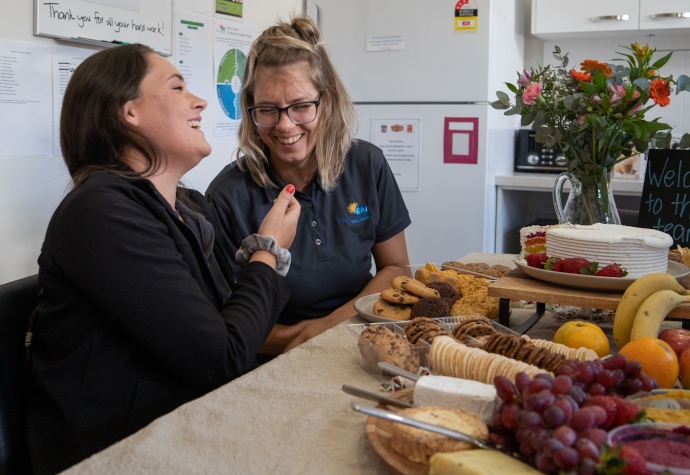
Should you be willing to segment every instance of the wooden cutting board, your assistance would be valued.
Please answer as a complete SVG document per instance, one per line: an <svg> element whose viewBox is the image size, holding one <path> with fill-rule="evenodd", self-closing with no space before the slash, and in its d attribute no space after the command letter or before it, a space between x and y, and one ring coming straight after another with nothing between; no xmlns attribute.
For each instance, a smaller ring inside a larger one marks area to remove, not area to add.
<svg viewBox="0 0 690 475"><path fill-rule="evenodd" d="M610 310L615 310L622 296L622 292L595 291L559 286L533 278L516 268L500 279L489 286L488 291L489 296L514 300L524 300L534 302ZM690 304L684 304L669 313L669 320L677 320L690 319ZM690 280L687 276L681 283L687 288Z"/></svg>

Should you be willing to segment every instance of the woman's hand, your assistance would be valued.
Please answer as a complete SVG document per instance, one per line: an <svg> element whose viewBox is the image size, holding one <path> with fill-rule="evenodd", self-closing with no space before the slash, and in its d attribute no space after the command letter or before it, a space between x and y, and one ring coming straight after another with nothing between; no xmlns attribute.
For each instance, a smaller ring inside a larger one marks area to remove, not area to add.
<svg viewBox="0 0 690 475"><path fill-rule="evenodd" d="M298 220L301 210L301 206L294 196L295 187L289 183L280 193L276 199L273 206L265 217L258 231L260 235L273 237L281 248L287 249L291 246L296 234Z"/></svg>

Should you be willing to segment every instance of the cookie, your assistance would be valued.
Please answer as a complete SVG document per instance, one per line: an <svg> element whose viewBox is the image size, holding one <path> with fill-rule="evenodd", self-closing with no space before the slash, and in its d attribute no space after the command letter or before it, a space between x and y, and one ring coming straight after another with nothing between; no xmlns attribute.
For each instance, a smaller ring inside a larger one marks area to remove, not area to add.
<svg viewBox="0 0 690 475"><path fill-rule="evenodd" d="M411 307L411 318L421 316L432 318L448 317L450 311L450 307L445 299L438 297L425 297Z"/></svg>
<svg viewBox="0 0 690 475"><path fill-rule="evenodd" d="M373 313L377 316L394 320L410 320L411 316L411 306L409 305L397 304L389 302L383 299L378 299L373 306Z"/></svg>
<svg viewBox="0 0 690 475"><path fill-rule="evenodd" d="M401 304L412 305L418 302L421 298L418 296L404 290L399 290L391 288L392 289L386 289L382 291L380 296L385 300L392 303Z"/></svg>
<svg viewBox="0 0 690 475"><path fill-rule="evenodd" d="M397 276L392 279L391 283L391 287L394 289L402 290L403 289L402 284L404 281L411 279L411 277L405 276Z"/></svg>
<svg viewBox="0 0 690 475"><path fill-rule="evenodd" d="M396 333L382 325L371 325L364 330L360 335L358 342L358 346L364 361L369 366L375 371L378 371L378 362L384 361L414 373L418 371L420 364L419 352L407 341L403 335Z"/></svg>
<svg viewBox="0 0 690 475"><path fill-rule="evenodd" d="M420 297L441 297L438 291L434 289L429 287L420 281L411 278L401 282L402 289Z"/></svg>
<svg viewBox="0 0 690 475"><path fill-rule="evenodd" d="M441 298L453 299L457 300L460 296L459 295L453 286L445 282L438 281L426 283L427 287L437 290Z"/></svg>

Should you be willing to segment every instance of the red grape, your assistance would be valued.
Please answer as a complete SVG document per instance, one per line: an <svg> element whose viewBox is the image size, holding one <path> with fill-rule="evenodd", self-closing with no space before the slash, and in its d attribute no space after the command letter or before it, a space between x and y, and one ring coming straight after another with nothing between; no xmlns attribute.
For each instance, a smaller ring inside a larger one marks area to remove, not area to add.
<svg viewBox="0 0 690 475"><path fill-rule="evenodd" d="M578 432L586 430L594 426L595 416L593 412L589 411L588 407L583 407L574 412L571 421L571 428Z"/></svg>
<svg viewBox="0 0 690 475"><path fill-rule="evenodd" d="M577 434L575 430L571 427L563 425L557 428L553 432L552 437L558 440L565 446L570 446L574 443L577 438Z"/></svg>
<svg viewBox="0 0 690 475"><path fill-rule="evenodd" d="M502 375L497 375L494 379L494 385L496 389L499 398L504 401L512 401L517 394L517 389L515 385L511 380L506 377Z"/></svg>
<svg viewBox="0 0 690 475"><path fill-rule="evenodd" d="M605 358L602 362L605 369L610 370L623 369L627 363L627 359L624 354L616 353Z"/></svg>
<svg viewBox="0 0 690 475"><path fill-rule="evenodd" d="M553 457L555 463L558 467L563 469L568 470L576 466L578 462L579 458L578 453L574 448L570 447L564 447L554 452Z"/></svg>

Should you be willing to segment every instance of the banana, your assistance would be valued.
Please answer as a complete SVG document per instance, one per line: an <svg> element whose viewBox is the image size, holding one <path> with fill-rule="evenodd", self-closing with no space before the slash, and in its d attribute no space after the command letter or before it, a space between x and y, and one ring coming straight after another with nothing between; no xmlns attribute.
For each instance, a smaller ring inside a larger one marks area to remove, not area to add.
<svg viewBox="0 0 690 475"><path fill-rule="evenodd" d="M644 337L657 337L661 323L670 311L682 304L690 302L690 296L686 295L682 295L671 289L664 289L656 292L644 300L636 313L630 336L630 341Z"/></svg>
<svg viewBox="0 0 690 475"><path fill-rule="evenodd" d="M613 332L614 342L619 349L629 341L631 332L638 309L647 298L658 291L667 289L675 292L681 295L688 295L690 292L681 286L675 277L667 273L651 273L636 279L625 291L617 307L614 318L613 327Z"/></svg>

